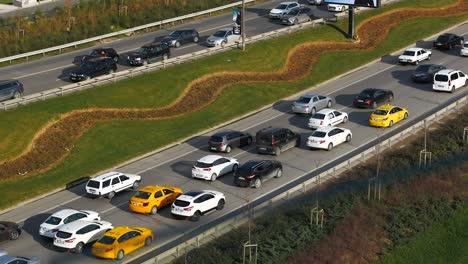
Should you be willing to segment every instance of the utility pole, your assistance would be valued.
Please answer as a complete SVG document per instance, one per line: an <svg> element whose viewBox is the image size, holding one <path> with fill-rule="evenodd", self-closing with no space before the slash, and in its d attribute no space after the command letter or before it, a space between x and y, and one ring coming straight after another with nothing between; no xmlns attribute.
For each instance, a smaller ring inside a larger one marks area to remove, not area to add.
<svg viewBox="0 0 468 264"><path fill-rule="evenodd" d="M245 19L245 0L242 0L242 4L241 19L241 25L242 43L242 51L245 51Z"/></svg>

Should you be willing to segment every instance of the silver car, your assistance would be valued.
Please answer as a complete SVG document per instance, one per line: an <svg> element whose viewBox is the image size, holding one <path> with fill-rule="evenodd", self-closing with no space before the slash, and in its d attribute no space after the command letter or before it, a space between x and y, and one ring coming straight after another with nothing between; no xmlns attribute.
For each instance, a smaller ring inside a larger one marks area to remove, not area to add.
<svg viewBox="0 0 468 264"><path fill-rule="evenodd" d="M297 24L306 22L311 21L311 17L309 16L310 10L309 8L295 8L290 11L285 15L283 16L281 20L281 24L290 25L295 25Z"/></svg>
<svg viewBox="0 0 468 264"><path fill-rule="evenodd" d="M226 28L228 29L223 29L219 30L209 37L206 41L207 46L212 47L220 46L223 47L227 44L232 43L239 39L240 35L235 35L233 32L232 28Z"/></svg>
<svg viewBox="0 0 468 264"><path fill-rule="evenodd" d="M313 115L318 111L324 108L330 108L332 105L332 99L329 97L316 94L305 94L296 100L292 105L292 111L295 113L309 114Z"/></svg>
<svg viewBox="0 0 468 264"><path fill-rule="evenodd" d="M15 264L19 263L30 264L40 264L40 260L36 257L24 257L20 256L16 257L12 256L4 255L2 256L0 256L0 264Z"/></svg>

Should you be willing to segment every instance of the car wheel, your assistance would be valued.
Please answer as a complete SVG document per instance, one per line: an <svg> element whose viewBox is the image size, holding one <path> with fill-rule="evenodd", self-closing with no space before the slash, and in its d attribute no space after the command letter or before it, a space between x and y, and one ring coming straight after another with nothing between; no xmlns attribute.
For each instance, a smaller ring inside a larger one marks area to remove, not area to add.
<svg viewBox="0 0 468 264"><path fill-rule="evenodd" d="M232 168L232 172L234 172L238 169L238 165L236 164L234 164Z"/></svg>
<svg viewBox="0 0 468 264"><path fill-rule="evenodd" d="M293 23L293 25L297 25L298 24L298 20L296 18Z"/></svg>
<svg viewBox="0 0 468 264"><path fill-rule="evenodd" d="M393 100L393 95L389 95L388 100L388 102L392 102Z"/></svg>
<svg viewBox="0 0 468 264"><path fill-rule="evenodd" d="M451 88L450 92L453 93L455 92L455 86L452 86L452 90Z"/></svg>
<svg viewBox="0 0 468 264"><path fill-rule="evenodd" d="M327 108L331 108L332 104L332 102L330 99L327 104Z"/></svg>
<svg viewBox="0 0 468 264"><path fill-rule="evenodd" d="M123 250L120 250L117 255L117 259L119 260L123 259L125 255Z"/></svg>
<svg viewBox="0 0 468 264"><path fill-rule="evenodd" d="M142 64L143 66L144 64L144 66L148 64L148 60L144 60Z"/></svg>
<svg viewBox="0 0 468 264"><path fill-rule="evenodd" d="M151 237L147 237L145 240L145 246L150 246L152 242L152 238Z"/></svg>
<svg viewBox="0 0 468 264"><path fill-rule="evenodd" d="M164 61L168 59L168 55L166 54L165 53L162 57L162 58Z"/></svg>
<svg viewBox="0 0 468 264"><path fill-rule="evenodd" d="M135 181L132 186L133 189L138 189L139 185L139 181Z"/></svg>
<svg viewBox="0 0 468 264"><path fill-rule="evenodd" d="M17 99L21 97L21 93L19 91L15 91L17 92L14 92L13 97L13 99Z"/></svg>
<svg viewBox="0 0 468 264"><path fill-rule="evenodd" d="M193 42L196 43L199 41L199 38L200 37L196 36L193 38Z"/></svg>
<svg viewBox="0 0 468 264"><path fill-rule="evenodd" d="M431 55L430 54L427 58L427 60L430 60L431 59Z"/></svg>
<svg viewBox="0 0 468 264"><path fill-rule="evenodd" d="M153 206L150 212L151 215L153 215L157 214L158 209L157 206Z"/></svg>
<svg viewBox="0 0 468 264"><path fill-rule="evenodd" d="M92 78L90 76L86 76L84 80L90 80Z"/></svg>
<svg viewBox="0 0 468 264"><path fill-rule="evenodd" d="M230 153L232 149L231 146L227 145L229 146L226 146L225 152L228 153Z"/></svg>
<svg viewBox="0 0 468 264"><path fill-rule="evenodd" d="M300 147L301 141L299 137L297 140L296 138L296 142L295 147Z"/></svg>
<svg viewBox="0 0 468 264"><path fill-rule="evenodd" d="M407 119L408 117L408 113L405 113L404 115L404 119Z"/></svg>
<svg viewBox="0 0 468 264"><path fill-rule="evenodd" d="M374 102L372 102L372 107L373 109L377 108L377 104L374 100Z"/></svg>
<svg viewBox="0 0 468 264"><path fill-rule="evenodd" d="M453 47L452 44L449 44L448 48L450 51Z"/></svg>
<svg viewBox="0 0 468 264"><path fill-rule="evenodd" d="M250 136L247 140L247 145L250 145L252 143L252 139Z"/></svg>
<svg viewBox="0 0 468 264"><path fill-rule="evenodd" d="M393 125L393 120L391 120L389 124L389 127L392 127Z"/></svg>
<svg viewBox="0 0 468 264"><path fill-rule="evenodd" d="M177 49L178 48L180 47L180 42L176 41L174 45Z"/></svg>
<svg viewBox="0 0 468 264"><path fill-rule="evenodd" d="M109 69L108 74L110 74L114 73L114 70L113 69Z"/></svg>
<svg viewBox="0 0 468 264"><path fill-rule="evenodd" d="M210 180L213 182L216 181L217 176L214 172L211 176Z"/></svg>
<svg viewBox="0 0 468 264"><path fill-rule="evenodd" d="M333 149L333 144L331 143L329 143L327 150L330 151Z"/></svg>
<svg viewBox="0 0 468 264"><path fill-rule="evenodd" d="M462 47L464 43L464 39L460 39L460 44Z"/></svg>
<svg viewBox="0 0 468 264"><path fill-rule="evenodd" d="M281 154L281 150L278 146L277 148L276 146L274 154L275 156L279 156Z"/></svg>
<svg viewBox="0 0 468 264"><path fill-rule="evenodd" d="M346 115L343 119L342 123L347 123L348 119L348 118Z"/></svg>
<svg viewBox="0 0 468 264"><path fill-rule="evenodd" d="M315 115L316 111L316 109L317 108L313 107L310 112L310 115L313 115L311 116Z"/></svg>
<svg viewBox="0 0 468 264"><path fill-rule="evenodd" d="M84 244L83 242L79 242L74 249L74 252L78 254L81 254L83 250Z"/></svg>
<svg viewBox="0 0 468 264"><path fill-rule="evenodd" d="M112 191L106 196L110 199L111 199L115 196L115 192L113 191Z"/></svg>
<svg viewBox="0 0 468 264"><path fill-rule="evenodd" d="M419 65L419 61L417 59L414 63L414 65Z"/></svg>
<svg viewBox="0 0 468 264"><path fill-rule="evenodd" d="M119 56L115 56L117 57L113 57L114 62L117 63L118 63L119 59Z"/></svg>
<svg viewBox="0 0 468 264"><path fill-rule="evenodd" d="M259 188L261 187L262 183L260 179L258 177L254 182L254 188L258 189Z"/></svg>
<svg viewBox="0 0 468 264"><path fill-rule="evenodd" d="M282 175L282 169L277 169L276 172L275 178L280 178Z"/></svg>
<svg viewBox="0 0 468 264"><path fill-rule="evenodd" d="M351 134L348 134L346 138L346 142L350 142L351 140Z"/></svg>
<svg viewBox="0 0 468 264"><path fill-rule="evenodd" d="M192 217L190 217L190 220L194 222L200 221L199 220L201 215L200 211L196 211Z"/></svg>
<svg viewBox="0 0 468 264"><path fill-rule="evenodd" d="M217 205L216 210L222 210L224 207L225 203L224 199L220 199Z"/></svg>
<svg viewBox="0 0 468 264"><path fill-rule="evenodd" d="M220 45L222 47L224 47L226 45L226 41L222 41Z"/></svg>
<svg viewBox="0 0 468 264"><path fill-rule="evenodd" d="M16 230L12 230L10 233L9 239L11 240L15 240L18 239L19 236L19 232Z"/></svg>

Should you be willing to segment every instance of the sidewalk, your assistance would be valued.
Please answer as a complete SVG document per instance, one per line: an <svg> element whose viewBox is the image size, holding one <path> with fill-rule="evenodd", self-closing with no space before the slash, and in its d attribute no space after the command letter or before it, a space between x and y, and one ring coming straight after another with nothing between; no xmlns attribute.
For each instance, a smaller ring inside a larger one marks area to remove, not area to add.
<svg viewBox="0 0 468 264"><path fill-rule="evenodd" d="M23 7L19 7L12 5L4 4L0 4L0 17L7 17L19 15L23 15L30 14L34 13L38 8L45 12L52 10L56 7L64 5L64 0L41 0L40 3L37 3L36 0L30 0L31 4ZM71 1L74 5L79 2L79 0L73 0ZM10 1L13 2L13 0Z"/></svg>

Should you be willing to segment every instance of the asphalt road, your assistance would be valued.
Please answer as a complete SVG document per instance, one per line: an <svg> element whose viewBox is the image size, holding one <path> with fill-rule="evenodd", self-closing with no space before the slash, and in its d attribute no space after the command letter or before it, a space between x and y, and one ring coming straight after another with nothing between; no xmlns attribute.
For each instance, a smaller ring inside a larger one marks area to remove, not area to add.
<svg viewBox="0 0 468 264"><path fill-rule="evenodd" d="M87 54L93 48L88 48L42 59L20 64L0 68L0 75L2 79L18 79L24 84L25 90L25 95L36 93L55 88L71 83L68 78L69 72L78 66L72 63L76 56ZM221 28L228 28L232 27L232 15L229 13L195 21L168 29L142 34L105 43L99 46L113 47L120 55L121 59L118 64L118 71L129 69L125 59L127 53L155 40L163 37L169 34L173 29L194 28L198 30L200 34L200 42L183 45L179 48L172 48L171 53L172 57L178 56L209 48L204 43L209 36ZM270 10L282 0L275 0L266 3L246 8L246 32L247 36L255 35L267 32L281 28L285 26L269 20L267 16ZM334 15L326 10L326 5L320 6L311 6L312 19L323 17L330 17Z"/></svg>
<svg viewBox="0 0 468 264"><path fill-rule="evenodd" d="M120 168L120 171L139 174L143 176L142 186L151 184L180 186L184 191L200 189L211 189L223 192L228 199L224 211L215 211L203 217L197 223L173 219L170 214L170 208L161 209L156 216L136 214L130 212L127 205L133 191L128 191L118 194L113 200L84 198L84 186L79 186L73 189L59 192L1 215L0 219L21 222L23 226L24 232L18 241L0 242L0 248L7 250L11 254L39 256L43 263L97 263L114 262L94 258L90 253L88 245L83 255L53 250L52 241L41 239L38 234L39 225L52 213L63 208L88 209L100 212L103 220L111 222L115 225L144 226L152 229L156 235L155 246L178 237L238 208L320 167L388 132L400 129L401 125L397 124L389 129L369 128L367 120L372 110L351 108L352 98L364 88L377 87L393 90L395 97L394 104L409 108L410 118L404 122L411 122L417 117L454 97L467 94L466 87L458 90L453 94L432 92L431 84L414 84L408 78L415 66L399 66L395 56L385 56L381 61L355 71L318 87L315 92L332 96L336 102L333 108L348 112L351 121L342 126L352 130L354 139L349 143L340 145L331 151L309 150L305 145L306 138L311 132L307 127L308 117L289 113L290 101L280 101L273 107L223 128L244 130L253 134L262 128L269 126L280 126L289 127L301 133L302 143L300 147L284 152L278 157L256 154L254 146L234 150L229 156L237 158L242 163L252 159L276 159L282 162L284 167L283 178L267 181L260 189L244 188L233 186L231 174L223 176L213 183L200 180L195 180L190 177L191 165L200 158L210 153L206 145L209 134L194 138L180 145ZM434 50L431 63L438 63L468 72L467 58L458 57L459 48L449 52ZM278 26L264 21L264 18L252 18L258 23L255 28L267 27L271 29ZM450 31L468 36L468 23ZM430 48L431 41L417 43L419 47ZM220 23L221 18L210 18ZM138 251L127 257L137 256ZM249 28L254 28L251 21ZM44 64L44 69L50 67Z"/></svg>

